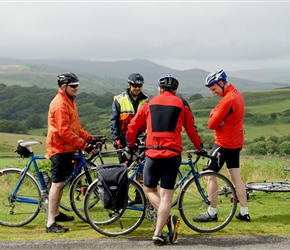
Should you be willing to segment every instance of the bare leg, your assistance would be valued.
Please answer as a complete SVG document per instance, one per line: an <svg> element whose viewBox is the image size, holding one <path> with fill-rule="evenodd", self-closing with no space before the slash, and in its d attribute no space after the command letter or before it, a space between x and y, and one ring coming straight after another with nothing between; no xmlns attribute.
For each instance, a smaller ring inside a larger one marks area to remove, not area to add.
<svg viewBox="0 0 290 250"><path fill-rule="evenodd" d="M208 194L210 202L211 200L211 205L209 205L213 208L216 208L217 206L217 202L216 204L218 193L217 194L218 187L217 182L215 177L207 176L206 179L207 177Z"/></svg>
<svg viewBox="0 0 290 250"><path fill-rule="evenodd" d="M59 212L59 206L62 195L61 189L63 182L59 182L61 183L52 183L52 185L49 192L48 212L47 225L48 227L55 222L55 217Z"/></svg>
<svg viewBox="0 0 290 250"><path fill-rule="evenodd" d="M230 173L231 178L234 183L237 195L238 198L240 203L241 207L247 207L247 197L245 185L240 175L240 171L239 168L230 168L232 169L228 169L229 175Z"/></svg>
<svg viewBox="0 0 290 250"><path fill-rule="evenodd" d="M168 219L170 215L172 201L173 193L175 191L166 189L160 188L160 194L158 193L158 189L156 188L153 189L151 188L144 187L144 191L146 194L149 200L153 206L157 211L157 219L156 228L154 234L157 235L161 235L163 227L168 221Z"/></svg>

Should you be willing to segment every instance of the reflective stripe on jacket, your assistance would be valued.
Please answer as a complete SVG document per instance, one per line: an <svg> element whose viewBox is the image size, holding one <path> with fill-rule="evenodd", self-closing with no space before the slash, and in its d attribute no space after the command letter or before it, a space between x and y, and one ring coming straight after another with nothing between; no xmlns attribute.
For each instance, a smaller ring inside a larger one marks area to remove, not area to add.
<svg viewBox="0 0 290 250"><path fill-rule="evenodd" d="M244 100L241 92L236 89L231 83L225 90L222 98L213 110L211 111L209 120L208 121L208 127L214 131L215 139L215 143L220 146L226 148L230 149L241 148L244 143L244 134L243 123L245 111L244 108ZM221 122L225 122L223 126L219 126Z"/></svg>
<svg viewBox="0 0 290 250"><path fill-rule="evenodd" d="M128 126L132 119L143 104L148 100L148 96L147 96L141 92L139 95L139 103L137 108L138 109L134 108L133 104L134 100L130 97L129 92L129 87L126 91L116 96L114 96L114 100L112 106L112 111L110 125L112 133L112 139L114 140L119 139L122 133L124 136L127 131ZM145 128L141 128L141 132L145 132Z"/></svg>
<svg viewBox="0 0 290 250"><path fill-rule="evenodd" d="M84 150L87 146L86 142L91 140L92 136L88 132L84 130L80 123L78 113L77 107L75 101L67 96L67 94L63 90L59 89L57 94L54 98L50 104L48 114L48 131L46 141L46 158L50 159L49 158L54 155L60 153L74 152L78 149Z"/></svg>
<svg viewBox="0 0 290 250"><path fill-rule="evenodd" d="M198 135L197 131L194 125L195 124L194 119L189 106L186 101L178 97L173 92L166 91L152 98L149 102L144 104L140 109L129 125L126 136L128 141L128 146L135 146L136 131L145 124L147 125L146 147L152 147L167 148L167 150L163 149L150 149L146 150L146 156L153 158L164 158L176 156L182 152L182 127L184 127L189 138L194 145L196 149L200 150L202 146L202 141Z"/></svg>

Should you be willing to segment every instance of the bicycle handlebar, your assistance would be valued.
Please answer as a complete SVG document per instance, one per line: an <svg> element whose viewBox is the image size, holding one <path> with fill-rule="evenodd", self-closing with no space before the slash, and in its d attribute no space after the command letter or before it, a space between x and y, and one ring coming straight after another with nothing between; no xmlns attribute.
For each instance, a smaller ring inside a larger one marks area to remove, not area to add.
<svg viewBox="0 0 290 250"><path fill-rule="evenodd" d="M218 153L215 155L209 155L207 151L205 150L199 151L195 149L193 150L187 150L186 152L189 158L191 158L191 154L196 154L197 156L193 164L195 164L199 161L200 157L207 158L211 160L211 163L206 167L202 169L204 170L211 170L213 165L216 163L219 165L219 161L220 153Z"/></svg>

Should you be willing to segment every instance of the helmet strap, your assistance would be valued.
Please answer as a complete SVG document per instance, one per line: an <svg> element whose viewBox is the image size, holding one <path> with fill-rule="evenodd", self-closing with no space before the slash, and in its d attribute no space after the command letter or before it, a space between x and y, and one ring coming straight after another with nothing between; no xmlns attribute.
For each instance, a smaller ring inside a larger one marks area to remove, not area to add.
<svg viewBox="0 0 290 250"><path fill-rule="evenodd" d="M224 93L224 89L226 82L221 80L217 82L216 83L223 91ZM223 82L223 86L220 84L218 83L221 81Z"/></svg>

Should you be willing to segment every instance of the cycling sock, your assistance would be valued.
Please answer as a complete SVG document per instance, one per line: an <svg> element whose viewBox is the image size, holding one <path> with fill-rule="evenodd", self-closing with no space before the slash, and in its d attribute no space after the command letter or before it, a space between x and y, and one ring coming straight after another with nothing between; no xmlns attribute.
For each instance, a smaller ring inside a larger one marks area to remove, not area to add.
<svg viewBox="0 0 290 250"><path fill-rule="evenodd" d="M240 213L241 215L245 215L248 214L248 207L240 207Z"/></svg>
<svg viewBox="0 0 290 250"><path fill-rule="evenodd" d="M215 208L213 208L209 206L208 209L208 214L209 212L210 216L214 216L217 212L217 209Z"/></svg>

